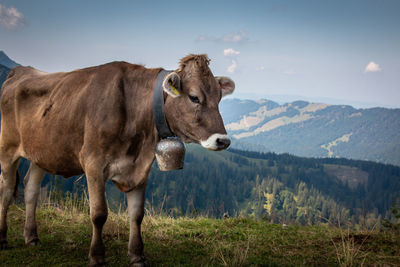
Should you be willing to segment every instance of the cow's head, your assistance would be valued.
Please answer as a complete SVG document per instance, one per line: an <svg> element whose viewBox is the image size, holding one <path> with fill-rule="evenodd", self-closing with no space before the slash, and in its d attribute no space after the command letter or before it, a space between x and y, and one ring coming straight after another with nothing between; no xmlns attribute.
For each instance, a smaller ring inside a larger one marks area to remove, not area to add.
<svg viewBox="0 0 400 267"><path fill-rule="evenodd" d="M189 55L181 60L179 68L165 77L163 84L163 89L168 95L165 102L165 111L167 120L172 131L177 135L185 142L195 142L210 150L219 150L226 149L230 143L230 139L226 132L218 107L219 102L223 96L231 94L234 90L235 86L234 82L229 77L214 77L208 66L210 59L205 55Z"/></svg>

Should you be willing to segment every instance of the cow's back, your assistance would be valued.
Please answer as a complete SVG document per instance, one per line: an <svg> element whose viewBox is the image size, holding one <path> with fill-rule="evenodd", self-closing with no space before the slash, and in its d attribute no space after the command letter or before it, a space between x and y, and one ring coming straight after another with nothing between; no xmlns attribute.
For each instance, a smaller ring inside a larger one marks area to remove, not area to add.
<svg viewBox="0 0 400 267"><path fill-rule="evenodd" d="M92 128L105 135L117 134L121 125L120 105L122 96L118 88L122 73L121 66L125 63L110 63L105 65L63 73L54 73L48 74L29 67L18 67L12 70L3 85L1 97L2 127L0 144L19 146L20 154L38 165L50 173L56 173L68 176L82 173L82 168L79 161L79 153L84 142L85 137Z"/></svg>

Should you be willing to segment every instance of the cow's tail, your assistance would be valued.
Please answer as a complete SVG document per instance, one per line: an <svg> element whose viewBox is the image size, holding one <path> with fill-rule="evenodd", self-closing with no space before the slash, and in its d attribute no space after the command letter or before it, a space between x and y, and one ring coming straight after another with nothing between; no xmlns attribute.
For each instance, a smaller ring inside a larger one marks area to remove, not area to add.
<svg viewBox="0 0 400 267"><path fill-rule="evenodd" d="M13 194L14 197L16 198L18 194L18 188L20 180L20 174L18 169L17 168L16 174L16 178ZM1 174L1 165L0 167L0 176ZM1 125L0 127L0 132L1 130ZM0 193L1 195L1 191Z"/></svg>
<svg viewBox="0 0 400 267"><path fill-rule="evenodd" d="M17 168L16 174L16 178L13 194L13 196L16 198L18 194L18 188L20 180L20 176L19 171Z"/></svg>
<svg viewBox="0 0 400 267"><path fill-rule="evenodd" d="M4 80L3 86L6 82L6 81L10 79L17 74L20 70L24 68L25 67L18 66L10 70L5 81ZM18 194L18 188L20 180L20 174L18 169L17 168L16 175L16 180L14 188L13 196L16 198ZM1 131L1 123L0 124L0 133ZM1 174L1 170L0 172ZM0 120L1 121L1 118Z"/></svg>
<svg viewBox="0 0 400 267"><path fill-rule="evenodd" d="M18 192L18 188L20 180L20 176L19 171L18 169L16 172L16 182L14 188L14 190L13 194L14 198L17 198Z"/></svg>
<svg viewBox="0 0 400 267"><path fill-rule="evenodd" d="M20 174L18 169L17 168L16 175L15 185L14 187L13 196L16 198L18 194L18 188L20 180ZM0 193L0 198L1 196L1 191ZM1 165L0 167L1 169Z"/></svg>
<svg viewBox="0 0 400 267"><path fill-rule="evenodd" d="M17 168L16 175L16 180L13 193L13 196L16 198L18 194L18 188L20 180L20 176L19 171ZM6 81L14 76L22 67L18 66L10 70L8 74L6 79L3 84L4 85ZM1 123L0 124L0 133L1 131ZM0 121L1 122L1 118ZM0 168L1 169L1 165ZM1 170L0 171L1 174Z"/></svg>

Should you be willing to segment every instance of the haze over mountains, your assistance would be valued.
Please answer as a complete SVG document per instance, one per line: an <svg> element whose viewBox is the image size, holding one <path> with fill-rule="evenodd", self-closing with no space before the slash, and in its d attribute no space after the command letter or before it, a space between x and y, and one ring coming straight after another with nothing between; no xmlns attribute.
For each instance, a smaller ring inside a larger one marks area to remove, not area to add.
<svg viewBox="0 0 400 267"><path fill-rule="evenodd" d="M356 109L350 106L340 105L331 105L320 103L312 103L304 101L297 101L280 105L275 102L263 99L258 101L234 99L227 99L222 101L220 108L228 133L234 138L233 146L242 149L266 152L271 151L279 153L288 153L301 156L312 157L342 157L356 159L368 160L400 165L400 109L375 108L365 109Z"/></svg>

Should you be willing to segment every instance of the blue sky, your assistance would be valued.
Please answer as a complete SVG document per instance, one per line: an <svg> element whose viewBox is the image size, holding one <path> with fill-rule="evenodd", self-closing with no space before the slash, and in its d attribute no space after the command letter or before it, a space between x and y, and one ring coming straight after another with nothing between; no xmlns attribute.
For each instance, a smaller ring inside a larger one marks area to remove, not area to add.
<svg viewBox="0 0 400 267"><path fill-rule="evenodd" d="M389 107L400 107L400 1L320 1L250 1L96 1L62 1L0 0L0 48L19 64L30 65L48 72L69 70L119 60L144 64L149 67L163 67L167 69L175 69L180 58L190 53L207 53L211 59L211 67L215 75L230 76L236 83L237 90L233 96L243 98L256 98L267 97L278 99L299 98L329 102L338 99L343 102L368 106L379 105Z"/></svg>

